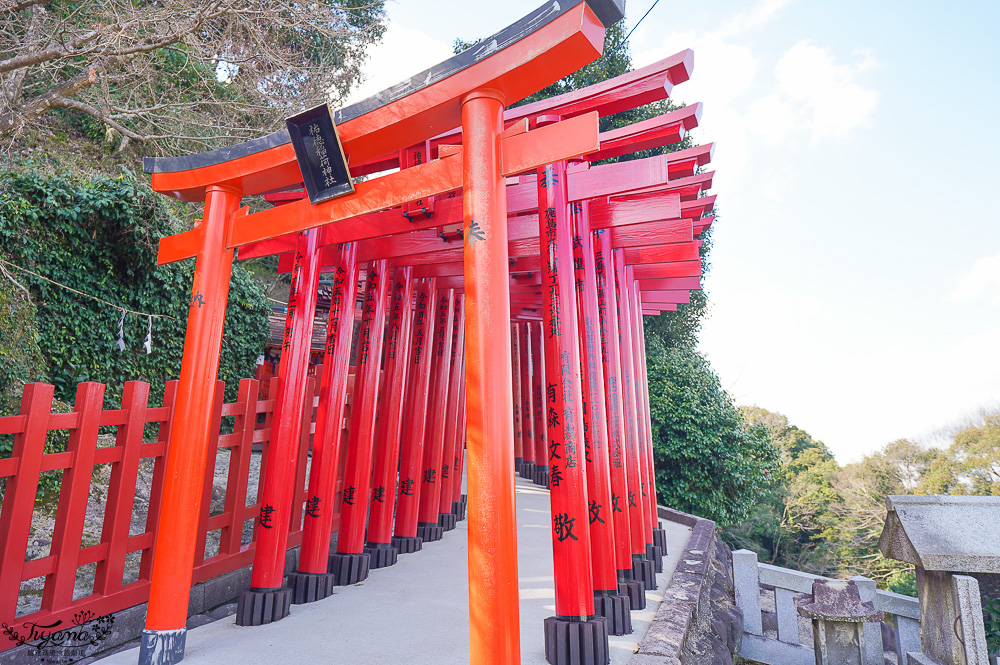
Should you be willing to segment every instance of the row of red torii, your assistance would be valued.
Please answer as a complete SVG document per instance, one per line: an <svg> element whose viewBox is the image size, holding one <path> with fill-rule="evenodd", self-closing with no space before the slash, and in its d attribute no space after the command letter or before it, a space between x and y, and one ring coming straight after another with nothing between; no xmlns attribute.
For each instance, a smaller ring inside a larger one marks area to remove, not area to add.
<svg viewBox="0 0 1000 665"><path fill-rule="evenodd" d="M277 254L292 276L270 447L267 452L250 589L240 594L236 622L247 626L287 617L292 603L314 602L440 537L468 512L471 663L520 663L513 472L550 487L556 614L545 621L545 649L549 662L602 665L608 660L608 635L631 632L629 610L642 608L667 544L657 519L642 315L673 310L700 286L699 234L712 223L711 173L699 173L711 157L712 145L597 167L591 162L677 142L699 121L699 104L619 129L600 133L597 118L663 99L691 74L690 50L589 88L504 111L505 107L600 56L605 28L621 18L621 0L581 0L549 4L463 53L383 93L334 114L352 177L392 172L358 182L352 193L317 203L302 196L303 174L286 133L199 155L147 160L154 190L188 201L204 201L204 218L190 231L160 240L159 263L197 258L152 576L140 664L181 661L218 361L232 260ZM298 568L285 581L284 569L319 273L335 275ZM339 449L359 285L364 284L343 485L337 493ZM264 194L275 206L254 214L240 207L243 196ZM335 552L330 550L335 500L341 514ZM468 501L460 493L465 466Z"/></svg>

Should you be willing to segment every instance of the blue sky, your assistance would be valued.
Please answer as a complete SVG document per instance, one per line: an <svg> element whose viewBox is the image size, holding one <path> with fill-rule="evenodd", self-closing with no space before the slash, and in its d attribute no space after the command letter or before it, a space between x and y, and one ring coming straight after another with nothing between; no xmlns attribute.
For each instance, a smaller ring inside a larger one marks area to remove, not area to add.
<svg viewBox="0 0 1000 665"><path fill-rule="evenodd" d="M673 89L675 100L705 103L698 142L716 141L714 193L719 196L711 272L705 283L713 305L700 342L735 401L785 413L792 422L828 444L842 463L854 460L901 436L941 443L934 433L983 407L1000 406L1000 215L997 211L1000 85L1000 2L822 2L802 0L723 1L692 3L661 0L629 40L637 68L689 47L696 53L692 80ZM488 3L453 0L401 0L389 4L390 28L368 63L369 81L356 95L359 99L449 57L454 38L477 39L508 25L541 4L538 0ZM626 25L633 27L654 0L628 0Z"/></svg>

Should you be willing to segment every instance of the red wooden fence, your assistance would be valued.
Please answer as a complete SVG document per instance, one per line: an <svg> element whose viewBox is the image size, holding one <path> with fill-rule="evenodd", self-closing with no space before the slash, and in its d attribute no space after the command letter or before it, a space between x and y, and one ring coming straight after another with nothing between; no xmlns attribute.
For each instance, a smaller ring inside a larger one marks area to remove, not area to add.
<svg viewBox="0 0 1000 665"><path fill-rule="evenodd" d="M176 382L167 383L161 407L149 407L149 384L136 381L125 384L121 409L103 411L104 385L95 382L79 383L73 413L52 413L53 386L39 383L25 385L19 415L0 418L0 435L14 435L12 457L0 460L0 477L7 481L0 511L0 621L21 633L26 623L49 624L87 610L99 616L147 602L153 543L156 533ZM260 385L253 379L243 379L236 403L223 403L224 384L219 381L214 406L214 433L209 450L193 582L199 582L251 564L257 534L256 521L251 543L241 544L245 524L259 515L259 496L248 506L246 500L253 443L268 446L273 400L258 399ZM41 473L62 470L62 477L49 556L26 561L33 512ZM85 547L81 545L94 467L109 462L112 466L100 543ZM289 547L300 544L308 446L315 424L316 384L310 377L307 394L312 395L313 408L306 410L297 475L297 496L291 522ZM154 459L148 512L143 533L130 535L140 460ZM218 451L230 451L224 506L221 514L209 514ZM22 581L45 576L40 610L16 617L18 597ZM97 563L93 591L87 596L73 599L79 567ZM66 452L44 453L47 434L54 430L69 430L69 441ZM126 556L137 551L142 554L137 581L124 583ZM99 428L116 427L115 443L110 447L98 447ZM220 530L218 553L205 559L205 544L209 532ZM142 440L147 423L159 426L156 440ZM223 417L234 416L232 433L219 434ZM0 652L16 645L12 640L1 640ZM268 393L276 394L275 378Z"/></svg>

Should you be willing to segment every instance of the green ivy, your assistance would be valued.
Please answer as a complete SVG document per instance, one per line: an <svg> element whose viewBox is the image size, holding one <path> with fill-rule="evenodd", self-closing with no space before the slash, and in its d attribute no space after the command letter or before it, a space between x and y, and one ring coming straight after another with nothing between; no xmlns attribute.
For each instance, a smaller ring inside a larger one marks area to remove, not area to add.
<svg viewBox="0 0 1000 665"><path fill-rule="evenodd" d="M38 349L48 364L37 369L29 380L45 380L55 385L56 399L72 404L77 383L90 379L107 384L105 409L119 405L125 381L142 380L151 383L151 401L158 402L166 381L179 377L194 266L193 260L157 267L156 258L159 239L185 228L162 196L153 192L145 181L124 170L119 176L75 177L43 171L29 164L17 164L0 174L0 258L61 284L130 310L161 315L152 322L152 354L143 349L149 318L127 313L124 323L126 349L119 351L116 342L121 310L9 267L8 272L29 289L33 306ZM256 357L262 352L268 336L267 303L261 288L248 271L238 264L233 268L220 364L219 378L227 383L227 399L235 398L238 380L252 375ZM27 376L22 368L0 374L0 394L9 390L11 382Z"/></svg>
<svg viewBox="0 0 1000 665"><path fill-rule="evenodd" d="M984 621L985 625L988 650L990 654L997 654L1000 650L1000 599L991 599L983 602Z"/></svg>

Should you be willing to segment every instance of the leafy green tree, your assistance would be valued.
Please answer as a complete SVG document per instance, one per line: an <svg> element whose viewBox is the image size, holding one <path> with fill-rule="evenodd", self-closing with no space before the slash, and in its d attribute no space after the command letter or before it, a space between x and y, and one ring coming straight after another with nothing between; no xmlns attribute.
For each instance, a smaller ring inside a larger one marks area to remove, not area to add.
<svg viewBox="0 0 1000 665"><path fill-rule="evenodd" d="M968 478L972 494L1000 496L1000 413L993 413L985 416L982 426L970 426L958 433L955 437L952 447L952 455L960 462L962 475Z"/></svg>
<svg viewBox="0 0 1000 665"><path fill-rule="evenodd" d="M647 340L648 370L657 488L661 502L678 509L710 518L724 525L745 519L756 501L772 484L779 467L778 455L764 427L747 424L704 357L685 347L667 348L656 336Z"/></svg>
<svg viewBox="0 0 1000 665"><path fill-rule="evenodd" d="M725 529L723 536L733 544L756 551L761 560L773 564L819 573L828 572L834 565L835 555L824 538L835 518L829 507L840 498L833 484L840 468L827 447L803 430L791 424L786 416L755 406L740 408L747 421L766 428L779 453L781 464L774 485L753 508L748 519Z"/></svg>
<svg viewBox="0 0 1000 665"><path fill-rule="evenodd" d="M916 494L933 494L956 495L968 494L969 489L967 485L962 479L962 464L955 457L951 450L943 450L933 449L928 451L929 458L927 468L922 474L917 484Z"/></svg>

